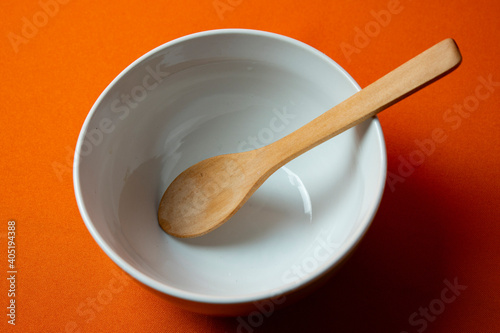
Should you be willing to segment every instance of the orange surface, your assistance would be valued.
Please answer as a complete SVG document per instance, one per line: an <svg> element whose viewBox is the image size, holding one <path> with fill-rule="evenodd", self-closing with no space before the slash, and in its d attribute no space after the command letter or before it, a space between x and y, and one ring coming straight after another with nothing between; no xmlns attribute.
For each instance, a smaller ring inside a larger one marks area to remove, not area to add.
<svg viewBox="0 0 500 333"><path fill-rule="evenodd" d="M441 1L430 0L272 1L255 0L107 1L3 0L0 6L1 45L0 132L2 155L0 162L0 277L0 332L430 332L500 332L500 284L499 158L500 72L499 63L500 2L481 0ZM72 150L89 109L107 84L133 60L155 47L180 36L204 30L233 27L260 29L287 35L310 44L333 58L364 86L441 39L454 37L463 53L463 63L454 73L397 105L380 116L387 143L389 179L377 218L354 256L324 288L297 304L271 315L245 328L241 322L249 318L213 318L182 311L124 276L93 240L80 218L74 197L71 170ZM8 324L9 286L7 239L10 220L16 221L16 326Z"/></svg>

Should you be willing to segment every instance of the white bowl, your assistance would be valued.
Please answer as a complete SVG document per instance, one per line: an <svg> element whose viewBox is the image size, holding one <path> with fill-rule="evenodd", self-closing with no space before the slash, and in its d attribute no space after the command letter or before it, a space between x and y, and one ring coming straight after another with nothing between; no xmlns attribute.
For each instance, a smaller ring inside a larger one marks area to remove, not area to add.
<svg viewBox="0 0 500 333"><path fill-rule="evenodd" d="M251 311L259 300L273 301L277 308L308 292L333 271L351 253L370 225L381 199L386 175L386 159L383 135L378 119L373 118L302 155L272 175L235 216L222 227L202 237L190 239L176 239L164 233L158 224L157 209L161 196L171 181L182 171L196 162L215 155L252 149L272 142L295 130L359 90L359 86L339 65L317 50L291 38L261 31L233 29L202 32L171 41L149 52L130 65L108 86L93 106L83 126L77 143L74 166L74 183L77 202L85 224L98 244L113 261L131 276L186 309L209 314L234 315Z"/></svg>

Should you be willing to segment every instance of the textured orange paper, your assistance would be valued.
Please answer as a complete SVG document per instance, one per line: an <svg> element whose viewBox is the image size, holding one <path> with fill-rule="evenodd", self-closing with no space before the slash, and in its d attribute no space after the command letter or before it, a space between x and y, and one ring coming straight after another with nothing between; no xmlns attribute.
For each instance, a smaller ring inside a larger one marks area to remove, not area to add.
<svg viewBox="0 0 500 333"><path fill-rule="evenodd" d="M0 180L0 332L418 332L500 332L500 264L499 154L500 76L499 60L500 2L482 0L442 1L427 0L275 1L251 0L115 1L41 0L3 0L0 6L1 139ZM255 312L251 317L213 318L182 311L144 288L120 271L96 244L81 220L74 197L71 169L74 145L88 110L108 83L132 61L160 44L190 33L217 28L252 28L284 34L310 44L333 58L364 86L440 40L449 37L456 39L465 60L454 73L397 105L380 117L387 144L389 178L379 212L355 255L322 290L280 312ZM16 221L15 297L9 296L8 221ZM15 299L15 326L8 323L10 299Z"/></svg>

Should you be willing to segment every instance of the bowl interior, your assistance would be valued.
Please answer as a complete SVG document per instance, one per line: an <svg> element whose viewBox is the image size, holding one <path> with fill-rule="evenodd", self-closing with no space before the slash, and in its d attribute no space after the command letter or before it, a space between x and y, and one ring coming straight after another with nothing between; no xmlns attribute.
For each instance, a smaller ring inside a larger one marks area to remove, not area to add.
<svg viewBox="0 0 500 333"><path fill-rule="evenodd" d="M158 225L157 208L162 195L170 182L182 171L198 161L216 155L253 149L270 143L293 131L359 90L354 80L326 56L295 40L263 32L232 30L202 33L177 40L154 50L139 59L115 79L96 102L84 125L78 142L75 163L75 185L77 200L87 227L104 251L119 265L137 279L158 290L181 298L211 302L239 302L262 298L291 290L304 283L311 282L329 270L351 250L366 230L379 203L385 178L385 149L380 125L376 119L369 120L302 155L273 174L233 218L220 228L202 237L191 239L176 239L164 233Z"/></svg>

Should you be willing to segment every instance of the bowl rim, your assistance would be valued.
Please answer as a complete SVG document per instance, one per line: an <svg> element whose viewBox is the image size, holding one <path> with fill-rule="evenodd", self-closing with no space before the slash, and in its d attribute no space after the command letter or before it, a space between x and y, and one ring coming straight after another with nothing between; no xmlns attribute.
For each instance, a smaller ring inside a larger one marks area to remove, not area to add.
<svg viewBox="0 0 500 333"><path fill-rule="evenodd" d="M278 290L268 290L254 293L231 296L216 296L197 293L184 290L164 284L145 274L120 257L107 243L95 227L89 215L83 198L80 180L80 162L82 154L82 146L91 120L94 116L102 101L111 89L125 76L140 63L155 54L176 44L193 39L217 35L250 35L277 39L292 44L309 52L321 58L337 69L340 74L358 91L362 89L353 78L339 64L322 52L311 46L294 38L267 31L251 29L231 29L208 30L190 34L171 40L147 52L135 60L116 76L103 91L94 103L87 116L80 131L75 150L73 166L73 179L75 196L80 213L87 228L98 245L111 259L116 264L124 271L135 279L147 286L161 293L180 299L198 303L215 304L240 304L254 302L282 295L288 295L311 284L325 276L347 258L357 246L371 225L381 201L385 186L387 171L387 159L385 141L380 122L376 116L371 119L372 123L370 125L375 127L379 148L381 153L379 170L376 187L379 191L369 204L372 208L361 219L360 227L356 229L355 233L348 238L343 246L337 250L342 254L335 258L330 258L321 269L309 274L298 283L285 284Z"/></svg>

